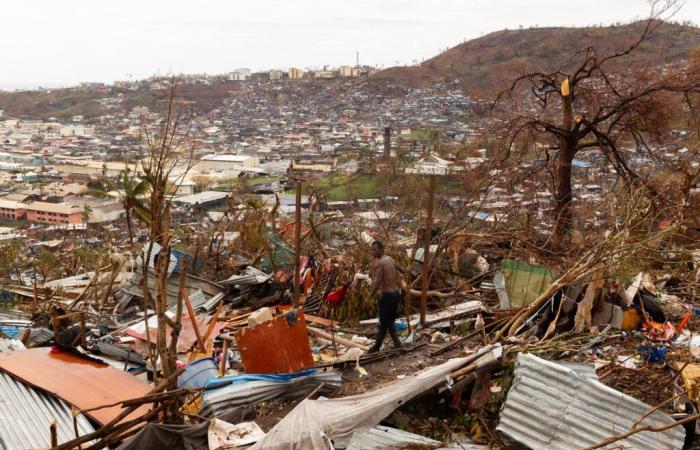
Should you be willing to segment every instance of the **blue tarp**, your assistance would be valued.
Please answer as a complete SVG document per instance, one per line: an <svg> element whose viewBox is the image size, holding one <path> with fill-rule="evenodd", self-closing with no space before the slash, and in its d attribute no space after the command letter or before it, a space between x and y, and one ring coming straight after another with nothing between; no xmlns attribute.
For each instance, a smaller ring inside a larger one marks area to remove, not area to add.
<svg viewBox="0 0 700 450"><path fill-rule="evenodd" d="M0 326L0 333L1 333L12 339L15 339L19 337L21 329L19 327L15 326Z"/></svg>
<svg viewBox="0 0 700 450"><path fill-rule="evenodd" d="M205 390L211 390L221 388L233 384L241 384L253 381L263 381L284 383L294 379L315 374L319 372L315 368L291 374L247 374L243 375L227 376L208 380L204 385Z"/></svg>

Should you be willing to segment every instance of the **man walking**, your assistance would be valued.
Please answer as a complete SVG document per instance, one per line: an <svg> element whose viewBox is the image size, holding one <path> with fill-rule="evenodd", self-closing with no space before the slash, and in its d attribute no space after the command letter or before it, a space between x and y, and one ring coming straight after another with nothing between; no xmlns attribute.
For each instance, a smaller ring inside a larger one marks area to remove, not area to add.
<svg viewBox="0 0 700 450"><path fill-rule="evenodd" d="M371 252L375 259L374 264L374 273L372 290L369 297L374 298L377 292L381 290L381 295L379 303L379 329L375 344L369 351L369 353L375 353L379 351L388 330L393 342L395 348L401 348L401 343L396 332L394 324L396 317L398 304L402 296L396 281L396 270L401 270L394 259L389 256L384 254L384 245L380 240L374 240L371 245Z"/></svg>

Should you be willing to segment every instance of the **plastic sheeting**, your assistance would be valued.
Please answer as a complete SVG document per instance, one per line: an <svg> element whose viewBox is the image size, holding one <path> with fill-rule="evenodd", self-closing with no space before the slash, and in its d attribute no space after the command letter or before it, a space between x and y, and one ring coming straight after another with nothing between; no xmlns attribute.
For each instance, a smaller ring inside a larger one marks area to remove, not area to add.
<svg viewBox="0 0 700 450"><path fill-rule="evenodd" d="M304 400L274 427L268 433L265 438L254 445L250 450L286 450L290 449L329 450L332 441L345 446L355 432L369 430L407 401L416 396L439 385L450 373L468 363L469 358L452 359L441 365L430 368L415 375L392 383L380 389L349 397L323 400Z"/></svg>

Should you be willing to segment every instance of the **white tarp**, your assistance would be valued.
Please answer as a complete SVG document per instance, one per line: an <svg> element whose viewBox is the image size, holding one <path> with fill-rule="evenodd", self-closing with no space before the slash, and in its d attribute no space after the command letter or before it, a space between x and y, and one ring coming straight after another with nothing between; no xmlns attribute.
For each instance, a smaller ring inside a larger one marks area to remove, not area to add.
<svg viewBox="0 0 700 450"><path fill-rule="evenodd" d="M348 442L354 433L369 430L410 399L437 386L444 381L447 375L468 363L471 358L456 358L448 361L441 365L429 368L413 376L399 380L380 389L349 397L319 400L304 400L250 449L283 450L327 450L331 448L331 441L340 445Z"/></svg>

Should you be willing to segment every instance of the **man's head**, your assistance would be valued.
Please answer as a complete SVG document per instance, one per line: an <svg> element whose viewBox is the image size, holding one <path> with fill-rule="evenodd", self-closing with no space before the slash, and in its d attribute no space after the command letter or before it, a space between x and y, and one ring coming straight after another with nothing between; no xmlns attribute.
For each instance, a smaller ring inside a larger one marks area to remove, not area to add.
<svg viewBox="0 0 700 450"><path fill-rule="evenodd" d="M382 241L378 240L374 240L371 245L371 251L372 255L376 258L381 258L384 254L384 245Z"/></svg>

